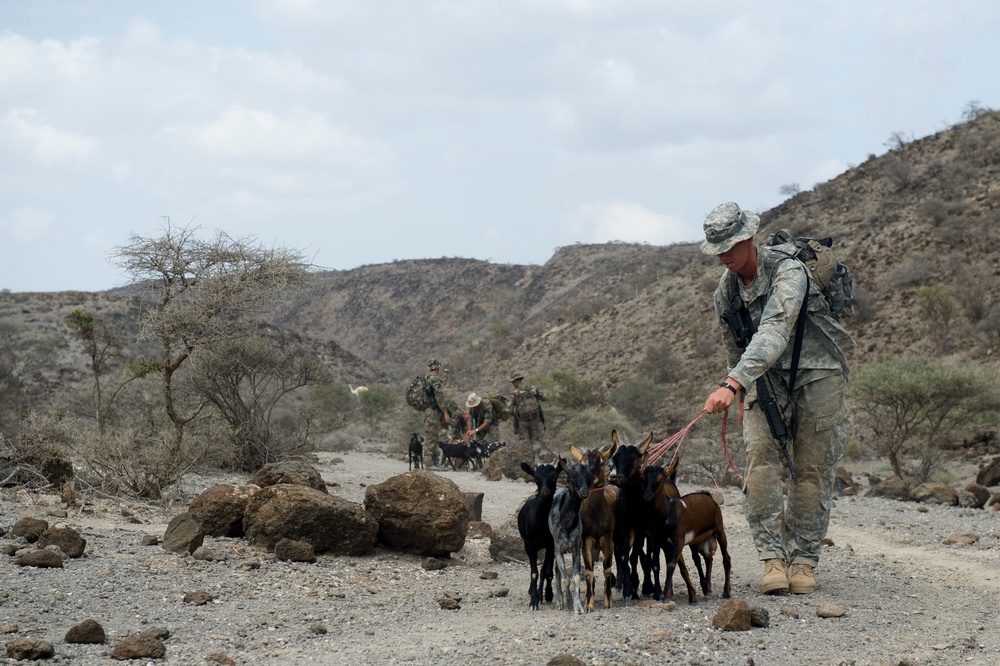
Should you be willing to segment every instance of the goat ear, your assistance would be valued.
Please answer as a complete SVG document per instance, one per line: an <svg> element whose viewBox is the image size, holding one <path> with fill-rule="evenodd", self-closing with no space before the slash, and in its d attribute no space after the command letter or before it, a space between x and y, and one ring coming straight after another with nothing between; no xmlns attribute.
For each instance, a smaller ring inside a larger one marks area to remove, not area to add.
<svg viewBox="0 0 1000 666"><path fill-rule="evenodd" d="M570 444L570 452L574 459L578 462L582 462L583 456L584 454L577 449L573 444Z"/></svg>
<svg viewBox="0 0 1000 666"><path fill-rule="evenodd" d="M526 462L521 462L521 469L527 473L530 476L534 477L535 473L534 469L531 465Z"/></svg>
<svg viewBox="0 0 1000 666"><path fill-rule="evenodd" d="M649 446L651 442L653 437L653 433L652 432L645 438L641 444L637 447L640 453L645 453Z"/></svg>
<svg viewBox="0 0 1000 666"><path fill-rule="evenodd" d="M679 462L679 457L676 457L671 463L664 471L664 476L670 480L671 482L675 483L676 479L675 479Z"/></svg>
<svg viewBox="0 0 1000 666"><path fill-rule="evenodd" d="M614 454L618 447L618 443L612 443L606 451L602 451L601 454L603 463L607 463L611 458Z"/></svg>
<svg viewBox="0 0 1000 666"><path fill-rule="evenodd" d="M613 429L611 434L611 438L613 443L613 446L617 447L619 445L619 441L618 434L616 429Z"/></svg>

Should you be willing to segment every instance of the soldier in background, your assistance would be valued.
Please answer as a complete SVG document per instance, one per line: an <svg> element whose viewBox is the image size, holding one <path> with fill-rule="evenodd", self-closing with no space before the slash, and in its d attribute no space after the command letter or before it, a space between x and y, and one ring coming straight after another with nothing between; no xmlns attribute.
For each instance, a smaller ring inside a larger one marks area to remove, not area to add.
<svg viewBox="0 0 1000 666"><path fill-rule="evenodd" d="M514 429L521 442L528 444L533 453L535 466L541 464L543 451L546 458L545 462L553 462L557 456L545 445L545 437L544 414L540 403L547 400L545 394L533 386L523 384L524 375L518 371L511 374L511 380L514 390L509 400L510 410L514 419Z"/></svg>
<svg viewBox="0 0 1000 666"><path fill-rule="evenodd" d="M467 398L466 405L470 419L469 428L466 433L465 440L475 439L484 442L490 442L499 441L499 424L492 403L488 400L484 400L473 391Z"/></svg>
<svg viewBox="0 0 1000 666"><path fill-rule="evenodd" d="M441 364L436 358L431 358L428 362L428 374L425 376L432 404L424 410L424 431L423 458L424 468L428 469L431 464L437 464L440 449L439 444L442 440L442 433L447 431L447 427L451 420L443 390L443 381L440 376Z"/></svg>

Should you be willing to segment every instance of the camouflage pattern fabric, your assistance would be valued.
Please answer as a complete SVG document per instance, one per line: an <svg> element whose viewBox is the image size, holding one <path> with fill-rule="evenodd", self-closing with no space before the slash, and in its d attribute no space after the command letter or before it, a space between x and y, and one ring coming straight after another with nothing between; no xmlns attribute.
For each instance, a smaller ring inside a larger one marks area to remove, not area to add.
<svg viewBox="0 0 1000 666"><path fill-rule="evenodd" d="M499 423L495 416L493 407L489 400L483 398L479 404L469 410L471 424L471 428L478 429L486 424L474 437L481 441L499 441Z"/></svg>
<svg viewBox="0 0 1000 666"><path fill-rule="evenodd" d="M734 282L758 330L742 354L725 324L721 323L727 362L727 374L746 388L744 431L748 460L745 511L760 559L778 558L789 563L817 564L829 521L835 470L846 443L846 413L844 407L844 387L847 375L845 352L856 347L853 339L829 313L829 307L802 263L768 248L758 246L758 267L754 282L746 287L726 270L714 294L715 310L720 317L729 303ZM778 405L788 407L785 417L790 428L791 451L800 483L790 485L787 504L782 496L780 474L784 463L778 442L772 438L764 415L756 406L756 378L764 376ZM789 402L788 395L796 321L807 285L809 313L804 331L794 395Z"/></svg>
<svg viewBox="0 0 1000 666"><path fill-rule="evenodd" d="M545 439L545 427L541 420L539 401L547 400L546 395L535 387L522 384L514 389L509 401L511 412L517 420L519 441L528 445L537 459L544 451L546 456L554 460L557 456L547 445Z"/></svg>
<svg viewBox="0 0 1000 666"><path fill-rule="evenodd" d="M443 412L433 407L430 407L424 410L424 432L423 459L425 468L432 463L433 458L438 456L440 450L438 444L442 441L447 441L447 426ZM437 373L427 373L426 378L428 385L433 389L438 405L444 410L447 403L443 389L443 381Z"/></svg>

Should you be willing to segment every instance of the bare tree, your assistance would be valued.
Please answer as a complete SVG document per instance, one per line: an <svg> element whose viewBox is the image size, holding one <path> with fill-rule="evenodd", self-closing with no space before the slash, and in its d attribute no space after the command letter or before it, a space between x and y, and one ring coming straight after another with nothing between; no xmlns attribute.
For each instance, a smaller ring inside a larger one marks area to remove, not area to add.
<svg viewBox="0 0 1000 666"><path fill-rule="evenodd" d="M238 468L254 471L264 464L278 460L287 447L285 442L277 441L271 427L274 410L284 396L298 388L319 383L324 379L322 365L317 356L294 341L273 339L269 336L261 335L256 337L227 340L199 358L195 382L202 394L216 407L231 429L240 459L236 461Z"/></svg>
<svg viewBox="0 0 1000 666"><path fill-rule="evenodd" d="M186 397L176 389L177 372L196 352L249 334L248 322L276 300L284 290L305 285L310 267L300 252L286 248L262 247L252 237L234 238L218 230L207 240L199 237L200 227L190 225L178 227L167 219L158 238L132 234L126 243L113 249L113 261L131 277L133 286L142 296L140 338L158 342L159 358L146 363L146 370L160 375L164 408L173 428L170 454L180 455L185 428L207 406L204 398Z"/></svg>

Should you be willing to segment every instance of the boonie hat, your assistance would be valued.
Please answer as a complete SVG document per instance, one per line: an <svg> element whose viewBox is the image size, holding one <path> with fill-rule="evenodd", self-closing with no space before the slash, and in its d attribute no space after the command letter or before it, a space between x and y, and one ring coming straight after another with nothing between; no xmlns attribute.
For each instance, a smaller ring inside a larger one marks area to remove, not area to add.
<svg viewBox="0 0 1000 666"><path fill-rule="evenodd" d="M511 381L512 382L522 378L523 381L524 375L524 374L520 372L515 372L511 374L510 382Z"/></svg>
<svg viewBox="0 0 1000 666"><path fill-rule="evenodd" d="M469 393L466 403L466 408L470 409L477 406L481 403L481 399L475 392Z"/></svg>
<svg viewBox="0 0 1000 666"><path fill-rule="evenodd" d="M442 366L438 359L432 358L428 361L427 365L429 370L438 369Z"/></svg>
<svg viewBox="0 0 1000 666"><path fill-rule="evenodd" d="M759 216L740 209L738 205L732 202L726 202L713 209L704 221L703 227L706 239L701 245L701 252L710 255L718 255L728 251L739 242L752 237L758 229L760 220Z"/></svg>

